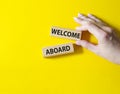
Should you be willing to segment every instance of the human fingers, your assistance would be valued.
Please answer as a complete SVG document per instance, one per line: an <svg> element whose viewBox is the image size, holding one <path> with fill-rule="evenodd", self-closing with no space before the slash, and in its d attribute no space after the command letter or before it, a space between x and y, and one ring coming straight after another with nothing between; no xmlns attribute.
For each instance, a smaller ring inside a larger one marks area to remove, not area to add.
<svg viewBox="0 0 120 94"><path fill-rule="evenodd" d="M92 19L97 23L99 24L96 24L100 27L102 27L100 28L106 31L104 32L112 33L113 29L104 22L100 20L100 19L95 16L91 14L88 14L88 17Z"/></svg>
<svg viewBox="0 0 120 94"><path fill-rule="evenodd" d="M97 46L85 40L80 40L76 41L76 44L88 49L93 52L96 53L98 52L98 50Z"/></svg>
<svg viewBox="0 0 120 94"><path fill-rule="evenodd" d="M95 16L91 14L88 14L87 16L92 19L96 22L98 22L105 25L105 23Z"/></svg>
<svg viewBox="0 0 120 94"><path fill-rule="evenodd" d="M80 18L76 17L74 19L77 23L82 24L83 27L84 25L84 30L87 30L92 34L98 39L101 39L103 35L104 37L105 33L102 29L101 31L101 28L100 28L96 25L88 21L82 20Z"/></svg>

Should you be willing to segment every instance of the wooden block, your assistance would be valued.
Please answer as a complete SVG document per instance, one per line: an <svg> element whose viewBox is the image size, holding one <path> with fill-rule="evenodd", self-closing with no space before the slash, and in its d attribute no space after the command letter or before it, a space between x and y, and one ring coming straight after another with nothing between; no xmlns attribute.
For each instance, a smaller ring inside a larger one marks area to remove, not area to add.
<svg viewBox="0 0 120 94"><path fill-rule="evenodd" d="M57 27L51 27L51 30L50 35L53 36L59 37L62 38L66 38L76 40L80 40L81 38L81 36L82 32L74 30L61 28Z"/></svg>
<svg viewBox="0 0 120 94"><path fill-rule="evenodd" d="M63 44L54 46L50 46L42 49L43 55L44 57L48 57L60 55L64 54L73 53L74 52L74 48L72 43L66 43L68 44Z"/></svg>

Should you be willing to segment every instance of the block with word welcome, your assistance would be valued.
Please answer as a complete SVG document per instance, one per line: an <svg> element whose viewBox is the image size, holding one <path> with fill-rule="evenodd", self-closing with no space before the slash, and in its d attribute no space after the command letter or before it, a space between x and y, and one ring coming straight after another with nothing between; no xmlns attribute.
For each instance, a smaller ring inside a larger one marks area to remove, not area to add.
<svg viewBox="0 0 120 94"><path fill-rule="evenodd" d="M66 43L68 44L63 44L54 46L50 46L42 49L43 55L44 57L48 57L60 55L64 54L73 53L74 52L74 48L72 43Z"/></svg>
<svg viewBox="0 0 120 94"><path fill-rule="evenodd" d="M68 29L56 27L51 27L51 33L50 31L51 36L61 37L62 38L66 38L70 39L77 40L81 39L81 34L83 34L79 31Z"/></svg>

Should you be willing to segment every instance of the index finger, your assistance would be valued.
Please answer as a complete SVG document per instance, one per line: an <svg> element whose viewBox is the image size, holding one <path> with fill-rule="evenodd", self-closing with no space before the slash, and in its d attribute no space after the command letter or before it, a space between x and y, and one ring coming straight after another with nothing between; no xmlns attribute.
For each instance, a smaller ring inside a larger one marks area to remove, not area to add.
<svg viewBox="0 0 120 94"><path fill-rule="evenodd" d="M93 23L92 22L83 20L79 18L75 17L74 19L75 21L85 27L83 28L87 30L90 32L90 33L94 35L97 39L101 39L103 35L104 37L105 33L103 30Z"/></svg>

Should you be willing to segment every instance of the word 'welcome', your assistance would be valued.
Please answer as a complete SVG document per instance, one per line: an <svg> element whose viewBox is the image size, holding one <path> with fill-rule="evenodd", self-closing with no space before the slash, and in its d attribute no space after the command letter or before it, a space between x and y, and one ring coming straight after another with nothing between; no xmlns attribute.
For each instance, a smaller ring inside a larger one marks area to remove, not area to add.
<svg viewBox="0 0 120 94"><path fill-rule="evenodd" d="M60 28L56 27L52 27L51 30L51 36L53 36L65 38L77 40L81 38L81 32L73 30Z"/></svg>

